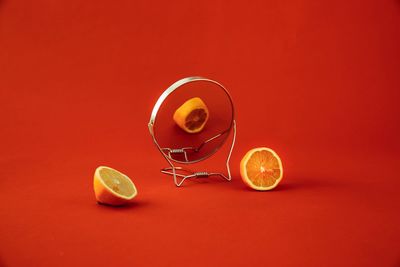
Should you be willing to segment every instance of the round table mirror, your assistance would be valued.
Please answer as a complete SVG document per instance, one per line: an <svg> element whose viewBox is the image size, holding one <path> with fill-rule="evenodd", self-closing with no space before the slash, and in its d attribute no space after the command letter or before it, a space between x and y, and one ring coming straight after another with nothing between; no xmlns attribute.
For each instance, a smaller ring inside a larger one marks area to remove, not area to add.
<svg viewBox="0 0 400 267"><path fill-rule="evenodd" d="M218 175L230 180L229 161L230 155L233 148L235 133L227 159L228 177L219 173L198 172L183 174L177 172L177 170L185 170L181 167L175 167L174 163L183 164L192 164L208 158L218 151L228 138L232 130L236 133L233 102L228 92L223 85L215 81L206 78L198 77L189 77L177 81L164 91L154 106L149 123L149 129L154 142L160 151L169 163L171 167L162 170L163 172L174 176L176 185L180 186L186 178L192 178L207 177L211 175ZM182 181L178 182L176 176L182 177Z"/></svg>

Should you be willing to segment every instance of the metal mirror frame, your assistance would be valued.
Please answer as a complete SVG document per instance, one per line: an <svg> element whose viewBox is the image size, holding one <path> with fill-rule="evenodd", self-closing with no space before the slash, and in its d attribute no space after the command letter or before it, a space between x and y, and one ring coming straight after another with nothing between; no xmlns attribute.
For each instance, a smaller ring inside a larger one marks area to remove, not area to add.
<svg viewBox="0 0 400 267"><path fill-rule="evenodd" d="M229 181L232 179L229 164L230 158L233 150L236 138L236 126L234 106L230 94L224 86L216 81L206 78L198 76L194 76L181 79L174 83L164 91L157 101L152 111L148 125L149 131L156 146L165 159L166 159L170 166L162 169L161 172L173 176L175 185L179 187L183 184L186 179L195 178L204 178L212 176L219 176ZM167 156L156 140L154 133L154 126L158 112L161 106L170 94L184 85L195 81L203 81L210 82L218 86L224 90L230 101L232 110L232 119L230 127L227 129L228 133L223 142L205 157L189 162L183 162L175 160ZM204 171L196 172L174 165L173 162L188 164L193 164L204 160L210 157L218 151L226 142L232 130L233 130L233 135L232 140L226 160L227 176L221 173ZM185 173L178 173L177 170Z"/></svg>

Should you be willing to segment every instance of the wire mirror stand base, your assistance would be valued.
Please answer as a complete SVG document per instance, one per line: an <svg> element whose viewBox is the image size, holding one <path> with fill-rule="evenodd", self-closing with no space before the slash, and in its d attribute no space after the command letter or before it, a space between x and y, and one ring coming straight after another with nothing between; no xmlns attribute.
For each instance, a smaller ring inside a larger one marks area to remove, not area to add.
<svg viewBox="0 0 400 267"><path fill-rule="evenodd" d="M228 181L232 180L229 163L232 152L235 144L236 136L236 123L234 119L232 123L233 131L233 135L232 140L227 157L226 161L227 177L225 174L217 172L206 172L208 171L195 172L187 168L184 168L179 166L175 166L172 162L159 146L157 142L155 142L157 146L161 153L167 161L171 167L168 167L161 169L161 173L173 176L175 185L179 188L187 179L206 178L213 176L218 176ZM154 125L149 124L149 128L151 133L152 133L152 126ZM153 138L154 140L154 135L152 134Z"/></svg>

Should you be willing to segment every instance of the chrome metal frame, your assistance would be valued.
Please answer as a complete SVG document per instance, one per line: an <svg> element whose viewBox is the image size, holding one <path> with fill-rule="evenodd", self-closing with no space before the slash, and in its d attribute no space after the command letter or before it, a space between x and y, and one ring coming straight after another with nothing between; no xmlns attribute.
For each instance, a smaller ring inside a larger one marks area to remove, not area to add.
<svg viewBox="0 0 400 267"><path fill-rule="evenodd" d="M167 161L171 167L162 168L160 172L173 176L175 185L179 187L183 184L186 179L195 178L203 178L213 176L219 176L229 181L232 179L230 170L229 163L236 139L236 123L234 115L234 108L231 96L224 86L217 82L203 77L189 77L180 80L171 85L158 99L152 111L149 123L148 124L149 131L156 146ZM184 84L196 81L207 81L216 84L224 90L230 100L232 108L232 119L231 127L225 131L205 141L197 148L189 147L177 149L167 148L161 148L156 139L154 133L154 125L159 108L167 97L174 91ZM188 161L186 151L187 149L198 150L206 143L222 135L227 131L229 131L233 127L233 135L231 144L228 155L226 160L227 176L221 173L201 171L203 172L194 172L188 169L173 165L173 161L180 163L195 163L204 160L214 154L222 145L205 157L194 161ZM170 153L177 153L179 152L184 154L186 162L182 162L172 158ZM187 173L187 174L178 173L177 170ZM168 156L163 152L168 150ZM181 178L179 181L178 177Z"/></svg>

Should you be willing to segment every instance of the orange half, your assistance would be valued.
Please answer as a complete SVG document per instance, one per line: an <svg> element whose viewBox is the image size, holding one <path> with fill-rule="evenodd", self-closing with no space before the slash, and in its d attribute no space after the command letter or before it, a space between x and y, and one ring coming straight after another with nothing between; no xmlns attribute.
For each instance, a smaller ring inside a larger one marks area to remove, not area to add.
<svg viewBox="0 0 400 267"><path fill-rule="evenodd" d="M197 133L201 131L204 127L209 117L209 112L207 107L201 98L195 97L188 100L177 109L173 115L173 119L179 127L188 133Z"/></svg>
<svg viewBox="0 0 400 267"><path fill-rule="evenodd" d="M282 179L283 173L282 163L278 155L272 149L264 147L255 148L248 151L241 161L240 166L240 171L242 179L248 186L256 190L264 191L266 190L270 190L276 187Z"/></svg>
<svg viewBox="0 0 400 267"><path fill-rule="evenodd" d="M122 173L114 169L103 166L99 166L95 171L93 184L96 200L100 203L112 205L122 205L127 203L131 201L137 194L137 190L134 184L129 177Z"/></svg>

